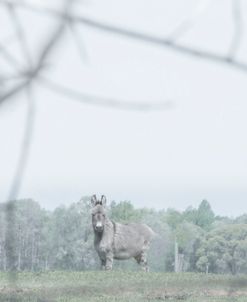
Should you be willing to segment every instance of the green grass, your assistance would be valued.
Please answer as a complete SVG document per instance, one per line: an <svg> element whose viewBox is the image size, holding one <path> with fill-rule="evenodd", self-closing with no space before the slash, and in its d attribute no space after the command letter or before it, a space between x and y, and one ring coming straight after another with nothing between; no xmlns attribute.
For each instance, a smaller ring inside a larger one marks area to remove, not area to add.
<svg viewBox="0 0 247 302"><path fill-rule="evenodd" d="M81 301L96 302L96 301L109 302L117 301L121 302L148 301L153 302L158 301L179 302L183 301L190 302L247 302L247 276L233 276L194 274L188 273L179 274L167 273L155 273L133 272L119 271L105 272L101 271L91 272L56 272L34 273L18 273L16 283L9 282L9 277L7 273L0 273L0 302L70 302L77 302Z"/></svg>

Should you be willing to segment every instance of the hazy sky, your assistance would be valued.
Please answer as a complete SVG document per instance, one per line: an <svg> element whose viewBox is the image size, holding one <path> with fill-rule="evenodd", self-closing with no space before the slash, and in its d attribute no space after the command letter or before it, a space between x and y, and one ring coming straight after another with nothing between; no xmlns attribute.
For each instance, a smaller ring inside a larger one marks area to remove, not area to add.
<svg viewBox="0 0 247 302"><path fill-rule="evenodd" d="M33 198L46 208L53 208L61 203L68 204L79 200L81 196L95 193L107 195L108 200L130 200L139 207L169 208L184 209L190 205L197 206L204 197L209 201L217 214L238 215L247 212L247 145L246 140L247 118L247 75L225 66L197 59L163 48L84 28L79 26L76 31L83 43L84 51L80 54L69 29L49 61L52 65L45 74L56 81L81 92L130 101L160 102L169 100L174 103L170 110L144 112L130 111L86 105L56 94L41 85L35 84L34 95L36 109L34 133L28 165L24 176L19 198ZM199 11L198 0L183 1L111 0L81 1L75 11L100 20L164 37L168 36L180 22ZM224 54L228 51L233 31L230 0L209 1L207 9L195 19L196 23L178 42ZM16 166L26 114L25 93L0 109L0 201L6 199ZM20 16L23 20L30 48L34 56L51 25L49 18L20 10ZM0 37L3 38L13 31L1 7L0 20ZM238 57L242 60L246 58L247 44L245 31ZM21 60L21 53L15 43L9 50ZM1 57L0 62L0 74L8 67Z"/></svg>

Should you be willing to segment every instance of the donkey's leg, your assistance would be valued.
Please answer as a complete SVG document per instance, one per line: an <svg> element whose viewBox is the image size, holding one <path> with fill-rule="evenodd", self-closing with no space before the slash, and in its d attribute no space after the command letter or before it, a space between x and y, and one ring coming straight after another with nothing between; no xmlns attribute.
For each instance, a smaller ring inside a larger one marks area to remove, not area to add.
<svg viewBox="0 0 247 302"><path fill-rule="evenodd" d="M142 251L139 255L135 257L136 261L137 261L137 263L141 265L143 271L144 270L146 272L150 271L149 270L147 259L147 255L145 251Z"/></svg>
<svg viewBox="0 0 247 302"><path fill-rule="evenodd" d="M101 259L101 269L104 270L106 269L106 259Z"/></svg>
<svg viewBox="0 0 247 302"><path fill-rule="evenodd" d="M140 263L142 267L142 269L146 272L150 271L149 270L147 259L147 254L146 252L142 252L141 255L141 259Z"/></svg>
<svg viewBox="0 0 247 302"><path fill-rule="evenodd" d="M108 270L112 270L113 260L113 253L112 251L108 251L106 254L106 264L105 269Z"/></svg>

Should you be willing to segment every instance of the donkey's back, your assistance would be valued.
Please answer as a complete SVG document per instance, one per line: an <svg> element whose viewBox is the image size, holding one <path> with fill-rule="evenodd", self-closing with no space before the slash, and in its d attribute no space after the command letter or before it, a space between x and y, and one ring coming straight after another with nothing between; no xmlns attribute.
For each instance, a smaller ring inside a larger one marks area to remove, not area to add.
<svg viewBox="0 0 247 302"><path fill-rule="evenodd" d="M133 257L140 263L139 259L141 255L146 256L146 253L149 248L150 243L155 234L151 228L145 224L131 223L125 224L115 223L115 229L113 249L114 258L119 260L132 258Z"/></svg>

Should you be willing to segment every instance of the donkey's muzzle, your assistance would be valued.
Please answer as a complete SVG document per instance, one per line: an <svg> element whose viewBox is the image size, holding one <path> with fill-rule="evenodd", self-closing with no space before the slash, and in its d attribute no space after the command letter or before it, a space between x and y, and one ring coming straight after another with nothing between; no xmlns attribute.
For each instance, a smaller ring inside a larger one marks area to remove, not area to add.
<svg viewBox="0 0 247 302"><path fill-rule="evenodd" d="M103 224L101 222L97 222L95 226L95 231L98 232L103 232Z"/></svg>
<svg viewBox="0 0 247 302"><path fill-rule="evenodd" d="M96 225L95 230L97 232L103 232L103 227L97 227Z"/></svg>

